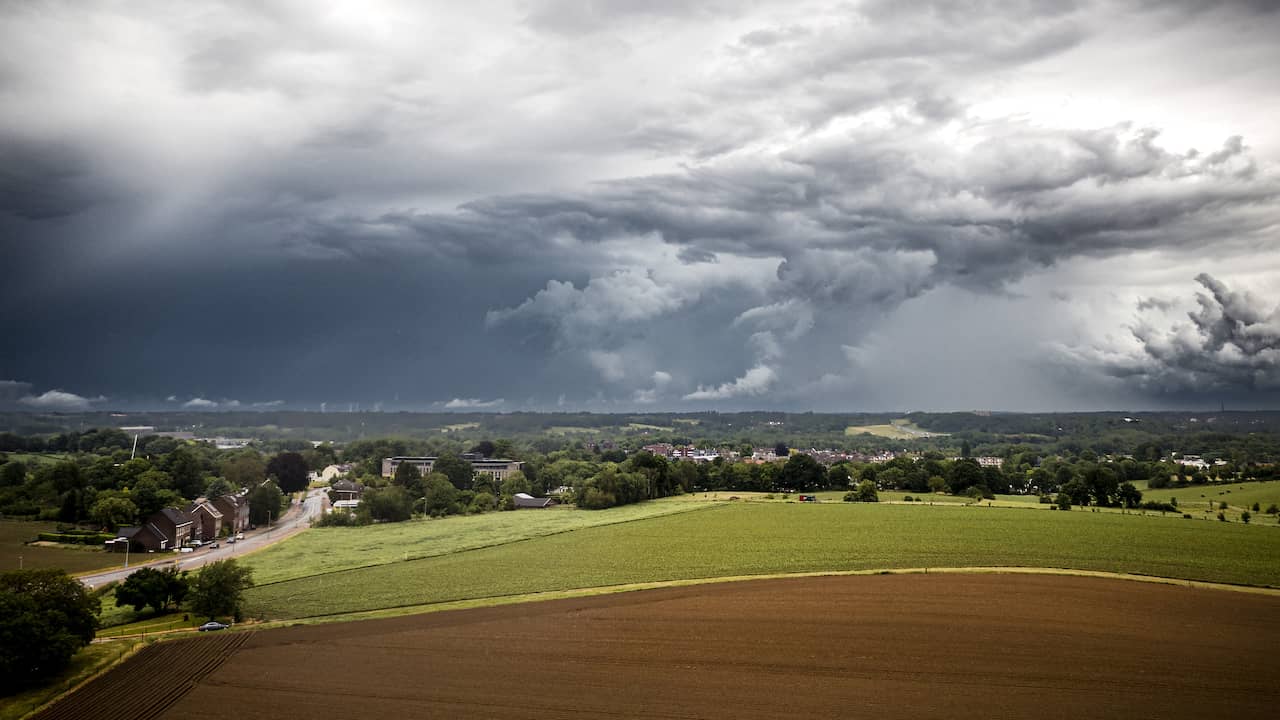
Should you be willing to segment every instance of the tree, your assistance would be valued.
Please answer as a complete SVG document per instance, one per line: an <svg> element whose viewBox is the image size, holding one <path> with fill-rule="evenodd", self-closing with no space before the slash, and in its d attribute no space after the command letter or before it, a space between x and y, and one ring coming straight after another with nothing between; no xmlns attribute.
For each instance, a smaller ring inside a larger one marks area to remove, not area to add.
<svg viewBox="0 0 1280 720"><path fill-rule="evenodd" d="M132 606L136 612L141 612L144 607L149 606L158 614L171 605L181 605L189 590L189 583L186 572L179 572L174 566L161 570L145 567L130 574L116 590L115 594L117 607Z"/></svg>
<svg viewBox="0 0 1280 720"><path fill-rule="evenodd" d="M267 481L254 488L248 495L250 511L249 516L249 522L254 525L265 525L273 518L278 518L284 502L284 496L280 489L272 481Z"/></svg>
<svg viewBox="0 0 1280 720"><path fill-rule="evenodd" d="M801 453L790 457L783 466L778 479L779 484L784 488L802 491L806 491L825 486L827 478L827 470L811 456Z"/></svg>
<svg viewBox="0 0 1280 720"><path fill-rule="evenodd" d="M527 479L523 473L517 470L508 475L501 484L500 491L503 496L514 495L517 493L531 493L531 484Z"/></svg>
<svg viewBox="0 0 1280 720"><path fill-rule="evenodd" d="M73 655L92 640L97 629L100 604L84 585L58 569L39 569L0 573L0 695L6 695L49 678L65 668Z"/></svg>
<svg viewBox="0 0 1280 720"><path fill-rule="evenodd" d="M437 517L458 512L456 507L458 490L443 473L432 472L427 477L424 483L424 512L429 515Z"/></svg>
<svg viewBox="0 0 1280 720"><path fill-rule="evenodd" d="M1243 523L1248 524L1250 521L1252 516L1250 511L1246 510L1242 512L1240 517Z"/></svg>
<svg viewBox="0 0 1280 720"><path fill-rule="evenodd" d="M966 459L971 457L972 453L970 444L968 440L964 440L961 445L960 454L961 458L965 458Z"/></svg>
<svg viewBox="0 0 1280 720"><path fill-rule="evenodd" d="M374 520L386 522L398 522L407 520L411 517L413 509L413 499L402 487L392 486L385 488L367 490L361 499L358 512L366 515Z"/></svg>
<svg viewBox="0 0 1280 720"><path fill-rule="evenodd" d="M847 502L878 502L878 495L876 483L872 480L863 480L856 485L855 488L846 494L843 499Z"/></svg>
<svg viewBox="0 0 1280 720"><path fill-rule="evenodd" d="M1138 507L1142 499L1142 494L1131 482L1125 482L1119 486L1117 497L1119 501L1124 507L1132 509Z"/></svg>
<svg viewBox="0 0 1280 720"><path fill-rule="evenodd" d="M193 499L202 494L205 486L201 464L192 450L187 447L180 447L170 454L167 468L175 490L185 498Z"/></svg>
<svg viewBox="0 0 1280 720"><path fill-rule="evenodd" d="M494 443L489 440L482 440L470 449L469 452L479 454L480 456L485 458L494 457L496 448Z"/></svg>
<svg viewBox="0 0 1280 720"><path fill-rule="evenodd" d="M1055 504L1059 510L1067 511L1071 509L1072 505L1072 497L1065 491L1063 492L1059 492L1054 501Z"/></svg>
<svg viewBox="0 0 1280 720"><path fill-rule="evenodd" d="M408 462L401 462L397 467L392 480L393 484L405 490L412 497L417 498L423 495L424 489L421 472L415 464Z"/></svg>
<svg viewBox="0 0 1280 720"><path fill-rule="evenodd" d="M101 526L113 532L121 525L132 522L139 512L135 504L126 498L118 497L105 497L96 501L90 509L90 517Z"/></svg>
<svg viewBox="0 0 1280 720"><path fill-rule="evenodd" d="M207 498L212 498L235 493L237 489L231 482L221 477L216 477L207 486L204 493Z"/></svg>
<svg viewBox="0 0 1280 720"><path fill-rule="evenodd" d="M444 473L457 490L469 490L472 486L474 472L471 464L456 454L447 452L441 454L436 460L432 467L433 473Z"/></svg>
<svg viewBox="0 0 1280 720"><path fill-rule="evenodd" d="M192 612L212 619L216 616L230 616L237 620L240 619L244 592L253 586L252 573L251 568L240 566L234 559L212 562L200 570L192 584L189 596L189 604Z"/></svg>
<svg viewBox="0 0 1280 720"><path fill-rule="evenodd" d="M281 490L286 493L298 492L306 489L308 484L308 467L303 456L295 452L282 452L273 457L266 466L266 472L268 476L274 476Z"/></svg>
<svg viewBox="0 0 1280 720"><path fill-rule="evenodd" d="M10 461L0 467L0 487L15 487L23 484L26 477L26 468L21 462L15 461Z"/></svg>
<svg viewBox="0 0 1280 720"><path fill-rule="evenodd" d="M789 448L784 442L780 442L775 445L774 450L775 456L780 458L789 456Z"/></svg>
<svg viewBox="0 0 1280 720"><path fill-rule="evenodd" d="M266 466L256 452L247 452L224 462L221 467L222 476L236 488L252 487L262 482L266 477Z"/></svg>

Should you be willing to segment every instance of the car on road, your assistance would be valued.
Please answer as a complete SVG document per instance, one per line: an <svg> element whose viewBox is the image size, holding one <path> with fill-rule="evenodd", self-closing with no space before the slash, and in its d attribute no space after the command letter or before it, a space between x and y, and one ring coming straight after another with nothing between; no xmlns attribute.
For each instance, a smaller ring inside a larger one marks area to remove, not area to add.
<svg viewBox="0 0 1280 720"><path fill-rule="evenodd" d="M230 625L211 620L198 627L198 630L202 632L222 630L229 628Z"/></svg>
<svg viewBox="0 0 1280 720"><path fill-rule="evenodd" d="M211 549L216 549L220 546L218 542L214 542L209 545L210 550Z"/></svg>
<svg viewBox="0 0 1280 720"><path fill-rule="evenodd" d="M236 536L231 536L225 541L229 544L233 544L238 541Z"/></svg>
<svg viewBox="0 0 1280 720"><path fill-rule="evenodd" d="M237 540L243 540L245 536L244 537L244 533L239 533L235 536Z"/></svg>

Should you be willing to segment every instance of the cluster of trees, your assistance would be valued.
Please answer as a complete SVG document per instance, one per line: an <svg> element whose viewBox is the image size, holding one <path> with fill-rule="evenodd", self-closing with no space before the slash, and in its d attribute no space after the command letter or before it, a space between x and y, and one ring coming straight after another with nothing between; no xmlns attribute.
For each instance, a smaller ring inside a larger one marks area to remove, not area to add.
<svg viewBox="0 0 1280 720"><path fill-rule="evenodd" d="M201 444L175 444L168 438L158 438L169 443L147 443L147 453L131 458L129 451L116 447L104 455L80 454L28 464L15 459L0 464L0 514L76 524L90 524L108 531L139 522L164 507L181 507L200 496L210 497L250 489L251 523L264 524L268 516L278 516L284 501L283 496L306 489L310 468L302 453L282 452L266 459L255 450L223 452ZM164 447L168 452L153 452Z"/></svg>
<svg viewBox="0 0 1280 720"><path fill-rule="evenodd" d="M98 628L101 609L100 594L89 590L80 582L57 569L36 569L0 573L0 695L8 695L49 680L65 669L76 652L92 641ZM251 570L231 560L210 563L193 576L175 569L140 568L116 588L116 606L133 606L137 613L148 607L159 613L183 609L202 617L241 617L244 591L253 586Z"/></svg>

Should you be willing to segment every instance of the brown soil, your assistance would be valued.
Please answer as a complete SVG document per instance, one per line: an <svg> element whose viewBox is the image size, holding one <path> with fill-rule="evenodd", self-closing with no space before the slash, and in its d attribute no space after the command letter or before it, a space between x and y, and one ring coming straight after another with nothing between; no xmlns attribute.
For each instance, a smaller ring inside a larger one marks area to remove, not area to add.
<svg viewBox="0 0 1280 720"><path fill-rule="evenodd" d="M161 715L175 720L208 715L238 718L707 718L1274 717L1280 704L1280 597L1095 578L1012 575L896 575L756 581L650 591L351 623L287 628L256 633ZM130 675L130 661L112 675Z"/></svg>

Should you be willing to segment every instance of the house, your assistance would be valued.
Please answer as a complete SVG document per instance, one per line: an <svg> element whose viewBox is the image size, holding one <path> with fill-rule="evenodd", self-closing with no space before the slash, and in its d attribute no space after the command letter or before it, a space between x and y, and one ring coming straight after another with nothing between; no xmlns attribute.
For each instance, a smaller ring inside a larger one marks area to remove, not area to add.
<svg viewBox="0 0 1280 720"><path fill-rule="evenodd" d="M330 499L336 504L343 501L359 501L365 488L363 484L349 480L343 479L333 483L329 492Z"/></svg>
<svg viewBox="0 0 1280 720"><path fill-rule="evenodd" d="M164 508L145 519L140 526L119 528L116 539L104 543L109 551L124 552L126 548L135 551L165 551L179 548L192 538L195 523L191 516L184 512L175 508Z"/></svg>
<svg viewBox="0 0 1280 720"><path fill-rule="evenodd" d="M248 528L249 522L249 504L246 496L227 494L212 499L211 503L223 515L223 526L230 533L238 533Z"/></svg>
<svg viewBox="0 0 1280 720"><path fill-rule="evenodd" d="M556 504L556 501L550 498L537 498L525 493L517 493L513 496L516 509L527 508L546 508Z"/></svg>
<svg viewBox="0 0 1280 720"><path fill-rule="evenodd" d="M123 553L129 550L140 552L169 549L166 538L156 529L145 525L141 526L123 526L118 529L116 538L104 543L105 549L109 552L118 552Z"/></svg>
<svg viewBox="0 0 1280 720"><path fill-rule="evenodd" d="M178 549L195 539L195 522L191 515L178 508L163 508L146 519L142 525L161 537L166 547L159 549Z"/></svg>
<svg viewBox="0 0 1280 720"><path fill-rule="evenodd" d="M188 507L186 513L191 516L194 522L194 536L197 541L211 541L221 536L225 516L212 503L205 499L201 498Z"/></svg>
<svg viewBox="0 0 1280 720"><path fill-rule="evenodd" d="M523 462L505 459L484 458L475 454L467 453L461 456L470 463L475 472L487 474L500 483L515 472L521 470ZM394 477L396 471L400 464L409 463L417 466L420 472L424 476L431 472L437 457L419 457L397 456L383 459L381 476L389 478Z"/></svg>

